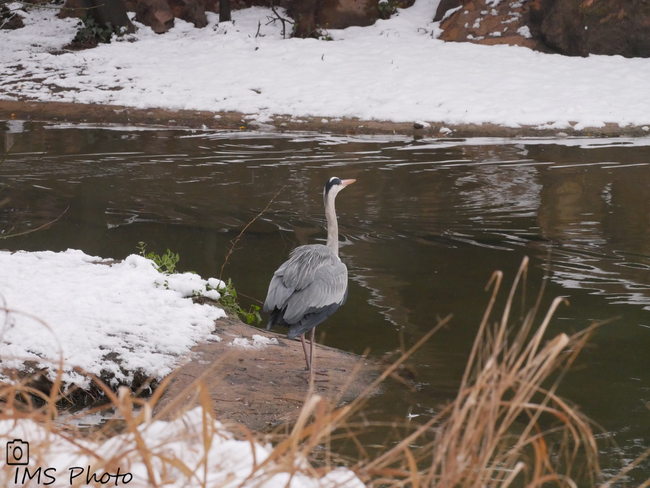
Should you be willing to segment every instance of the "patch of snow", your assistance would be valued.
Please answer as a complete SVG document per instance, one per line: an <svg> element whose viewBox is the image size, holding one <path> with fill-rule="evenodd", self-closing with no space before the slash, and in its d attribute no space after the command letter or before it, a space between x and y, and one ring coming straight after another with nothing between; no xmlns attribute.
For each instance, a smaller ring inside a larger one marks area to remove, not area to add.
<svg viewBox="0 0 650 488"><path fill-rule="evenodd" d="M253 342L251 343L247 338L236 338L230 343L227 345L237 347L243 349L254 349L258 350L266 348L269 345L278 345L279 343L276 338L268 338L263 336L257 335L252 335Z"/></svg>
<svg viewBox="0 0 650 488"><path fill-rule="evenodd" d="M253 347L248 340L249 339L243 338L236 338L229 344L227 345L232 346L233 346L244 349L248 349Z"/></svg>
<svg viewBox="0 0 650 488"><path fill-rule="evenodd" d="M138 426L139 444L131 433L117 435L104 442L85 440L71 441L68 436L59 434L29 419L0 421L0 449L5 453L8 444L17 440L29 443L29 468L32 475L41 466L40 482L54 488L83 484L94 472L97 480L104 479L103 484L143 488L151 486L147 468L139 452L140 447L143 443L151 453L150 462L157 486L198 488L203 486L285 488L364 488L363 484L352 471L339 467L319 478L306 475L311 470L305 460L296 461L294 466L279 465L272 461L260 469L274 451L271 445L245 440L239 440L218 421L205 417L201 408L195 408L174 421L156 421ZM19 485L25 466L6 466L7 457L3 456L0 462L0 484L13 487L16 470L20 470ZM104 471L96 466L103 466L106 459L114 460L119 469ZM195 475L190 477L178 467L184 466Z"/></svg>
<svg viewBox="0 0 650 488"><path fill-rule="evenodd" d="M217 301L221 298L221 294L218 291L214 290L207 290L200 293L204 296L213 300Z"/></svg>
<svg viewBox="0 0 650 488"><path fill-rule="evenodd" d="M195 344L212 336L215 320L226 315L222 308L194 303L190 297L208 293L209 282L192 273L164 275L157 271L153 262L141 256L133 255L118 263L102 263L102 259L76 250L63 252L0 252L0 306L9 312L0 317L1 336L0 355L7 366L23 370L25 360L35 361L39 366L49 369L51 379L61 356L64 361L63 382L88 387L89 379L72 370L76 366L98 376L110 376L114 383L130 384L136 371L160 380L170 372Z"/></svg>
<svg viewBox="0 0 650 488"><path fill-rule="evenodd" d="M517 33L522 36L528 39L532 37L532 35L528 26L521 26L521 27L517 29Z"/></svg>
<svg viewBox="0 0 650 488"><path fill-rule="evenodd" d="M462 8L462 5L451 9L448 9L443 16L441 20L441 22L442 22L453 15L456 12Z"/></svg>
<svg viewBox="0 0 650 488"><path fill-rule="evenodd" d="M278 339L274 338L270 338L263 336L257 335L253 335L252 337L254 342L254 346L257 346L264 347L268 345L279 345Z"/></svg>
<svg viewBox="0 0 650 488"><path fill-rule="evenodd" d="M208 278L207 283L210 287L214 289L218 289L226 287L226 283L216 278Z"/></svg>

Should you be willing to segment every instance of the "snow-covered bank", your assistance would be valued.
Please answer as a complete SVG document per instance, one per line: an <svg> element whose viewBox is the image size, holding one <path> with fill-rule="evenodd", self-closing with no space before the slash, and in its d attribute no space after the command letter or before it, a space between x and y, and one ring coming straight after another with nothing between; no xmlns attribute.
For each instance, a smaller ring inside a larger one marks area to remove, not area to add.
<svg viewBox="0 0 650 488"><path fill-rule="evenodd" d="M197 295L219 298L218 288L221 282L213 278L206 280L192 273L163 275L154 268L152 261L133 254L120 263L102 262L101 258L89 256L80 251L70 250L64 253L44 252L0 252L0 325L2 333L0 351L3 366L24 369L26 361L35 361L39 366L50 370L50 379L54 378L61 354L64 361L63 382L89 387L89 379L72 370L75 366L101 377L112 380L113 384L131 384L137 374L159 380L170 373L196 343L207 339L220 340L214 333L214 321L226 314L221 308L194 303L190 297Z"/></svg>
<svg viewBox="0 0 650 488"><path fill-rule="evenodd" d="M0 450L12 453L15 446L24 447L28 442L29 452L15 451L22 461L29 459L29 466L11 465L11 458L3 456L0 462L0 477L2 486L22 486L32 478L35 484L55 487L76 486L83 484L140 487L158 486L173 487L194 487L217 486L221 487L312 488L359 488L365 486L351 471L337 468L320 478L316 477L306 461L294 462L292 467L271 462L260 468L274 450L271 446L237 439L217 421L213 421L198 408L188 412L176 421L156 421L150 424L143 424L137 429L142 439L139 444L132 433L118 435L102 443L77 439L72 441L69 435L60 435L30 420L0 420ZM151 480L143 453L148 453L148 458L155 480Z"/></svg>
<svg viewBox="0 0 650 488"><path fill-rule="evenodd" d="M53 379L62 354L64 383L89 388L89 378L72 370L76 366L111 382L114 388L121 384L131 386L138 375L160 380L171 372L198 342L209 341L226 349L261 352L268 347L279 344L277 339L254 335L251 342L226 331L224 339L214 334L215 320L225 316L225 311L214 306L197 304L190 298L199 294L217 300L222 282L213 278L205 280L193 273L165 275L157 271L152 261L133 254L121 262L105 260L74 250L63 252L0 252L0 356L3 366L24 370L27 362L34 362ZM30 464L16 463L5 456L0 463L0 485L5 486L22 486L30 482L56 487L83 484L111 484L141 487L152 486L188 487L211 486L243 486L308 488L313 487L363 487L363 483L348 469L336 469L320 477L301 453L264 462L275 453L272 445L238 440L214 417L214 412L202 402L202 407L191 410L175 420L146 420L136 428L141 439L136 439L134 426L127 433L100 440L87 440L66 432L59 432L47 423L17 417L31 415L23 412L17 416L10 407L0 410L0 450L23 454ZM118 399L112 401L119 418L128 418L125 408L131 409L129 388L120 387ZM5 378L0 377L5 395L11 390ZM149 415L156 404L152 403L141 410ZM300 393L304 394L306 387L303 380ZM277 384L267 381L276 392Z"/></svg>
<svg viewBox="0 0 650 488"><path fill-rule="evenodd" d="M0 31L0 67L4 75L0 85L0 98L49 100L122 105L131 107L243 112L262 122L272 115L344 117L401 122L425 121L458 124L494 123L509 127L524 125L558 128L602 127L606 122L625 126L650 124L650 101L645 80L650 76L650 60L605 56L574 58L544 54L517 47L446 43L435 38L439 26L431 22L438 0L417 0L414 6L372 26L328 32L331 42L308 39L281 39L281 25L266 25L270 12L260 7L234 12L234 24L217 24L217 15L209 15L210 24L202 30L178 20L174 29L161 36L142 26L133 38L136 42L114 42L88 51L51 54L65 45L75 35L75 21L56 19L51 11L32 10L25 21L27 27L13 31Z"/></svg>

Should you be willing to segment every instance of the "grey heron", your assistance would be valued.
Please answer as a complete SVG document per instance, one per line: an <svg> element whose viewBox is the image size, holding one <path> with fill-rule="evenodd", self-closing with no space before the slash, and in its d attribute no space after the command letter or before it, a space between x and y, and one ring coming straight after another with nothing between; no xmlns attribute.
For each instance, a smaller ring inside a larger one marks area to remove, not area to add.
<svg viewBox="0 0 650 488"><path fill-rule="evenodd" d="M267 330L274 325L289 327L288 338L293 339L299 336L301 340L308 371L313 379L313 346L316 326L328 318L346 301L348 290L348 278L347 269L338 256L338 226L335 208L335 197L342 189L356 181L352 179L342 180L337 177L332 177L326 183L323 194L327 227L327 245L315 244L300 246L292 251L288 260L281 265L275 273L270 283L263 309L265 313L270 313ZM311 330L310 351L308 356L304 335Z"/></svg>

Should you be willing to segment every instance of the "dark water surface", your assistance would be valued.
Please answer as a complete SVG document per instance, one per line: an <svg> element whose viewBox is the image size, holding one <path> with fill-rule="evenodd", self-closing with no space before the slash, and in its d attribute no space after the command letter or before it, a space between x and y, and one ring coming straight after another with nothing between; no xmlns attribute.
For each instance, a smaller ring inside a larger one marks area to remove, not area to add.
<svg viewBox="0 0 650 488"><path fill-rule="evenodd" d="M329 176L358 179L336 199L342 243L340 253L350 272L349 300L316 334L328 345L362 354L368 346L377 358L414 343L443 316L454 313L450 327L436 335L415 357L418 387L414 393L388 392L371 402L388 420L405 419L409 413L426 418L457 389L479 323L489 297L484 288L494 269L503 270L508 287L524 255L532 258L527 291L532 299L540 286L550 251L550 277L545 296L546 306L557 295L569 296L570 305L559 309L549 333L578 331L596 320L620 317L597 331L559 391L613 435L621 450L603 444L604 466L615 471L619 455L628 460L645 451L650 440L650 139L581 140L495 139L446 140L375 137L341 137L313 134L222 133L159 129L79 127L12 121L0 123L0 151L17 144L0 168L0 182L16 181L0 195L11 199L0 208L0 232L20 232L37 227L68 211L47 230L0 241L0 248L34 250L78 248L89 254L119 259L135 252L139 240L160 254L169 248L181 255L180 270L194 270L204 277L217 276L231 242L284 185L267 212L247 230L224 271L240 293L263 301L271 275L294 246L325 240L321 188ZM650 477L648 462L633 473L632 484Z"/></svg>

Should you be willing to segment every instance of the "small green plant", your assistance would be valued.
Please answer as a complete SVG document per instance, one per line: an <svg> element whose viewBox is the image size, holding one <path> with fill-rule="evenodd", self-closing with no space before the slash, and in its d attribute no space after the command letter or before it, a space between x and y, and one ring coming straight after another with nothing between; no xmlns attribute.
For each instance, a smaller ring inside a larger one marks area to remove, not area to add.
<svg viewBox="0 0 650 488"><path fill-rule="evenodd" d="M79 21L77 34L73 40L73 44L84 46L91 46L93 47L99 43L110 43L112 35L115 34L119 36L123 34L122 30L118 27L113 25L109 22L101 26L93 16L85 16Z"/></svg>
<svg viewBox="0 0 650 488"><path fill-rule="evenodd" d="M218 288L211 287L208 283L206 286L207 291L214 290L218 291L222 297L216 303L244 318L249 325L255 320L259 325L262 319L260 313L260 307L255 305L251 305L248 311L242 309L238 302L238 295L230 278L225 285ZM171 252L168 248L165 254L159 255L152 252L146 253L146 243L141 241L136 245L142 256L154 262L159 272L168 275L176 273L176 265L180 259L179 254ZM203 293L196 293L195 296L199 296Z"/></svg>
<svg viewBox="0 0 650 488"><path fill-rule="evenodd" d="M260 307L255 305L251 305L248 311L243 310L238 302L237 292L232 283L231 279L230 278L224 287L218 288L217 291L221 294L221 298L218 301L223 307L245 318L247 324L251 324L254 321L259 324L262 320L260 313ZM208 284L207 288L212 289Z"/></svg>
<svg viewBox="0 0 650 488"><path fill-rule="evenodd" d="M393 0L380 0L378 4L378 14L380 19L389 19L397 11L398 3Z"/></svg>
<svg viewBox="0 0 650 488"><path fill-rule="evenodd" d="M137 247L139 249L142 256L153 261L160 272L164 274L171 274L176 273L176 265L180 259L179 254L171 252L169 249L162 256L154 253L155 252L146 253L146 243L140 241Z"/></svg>

